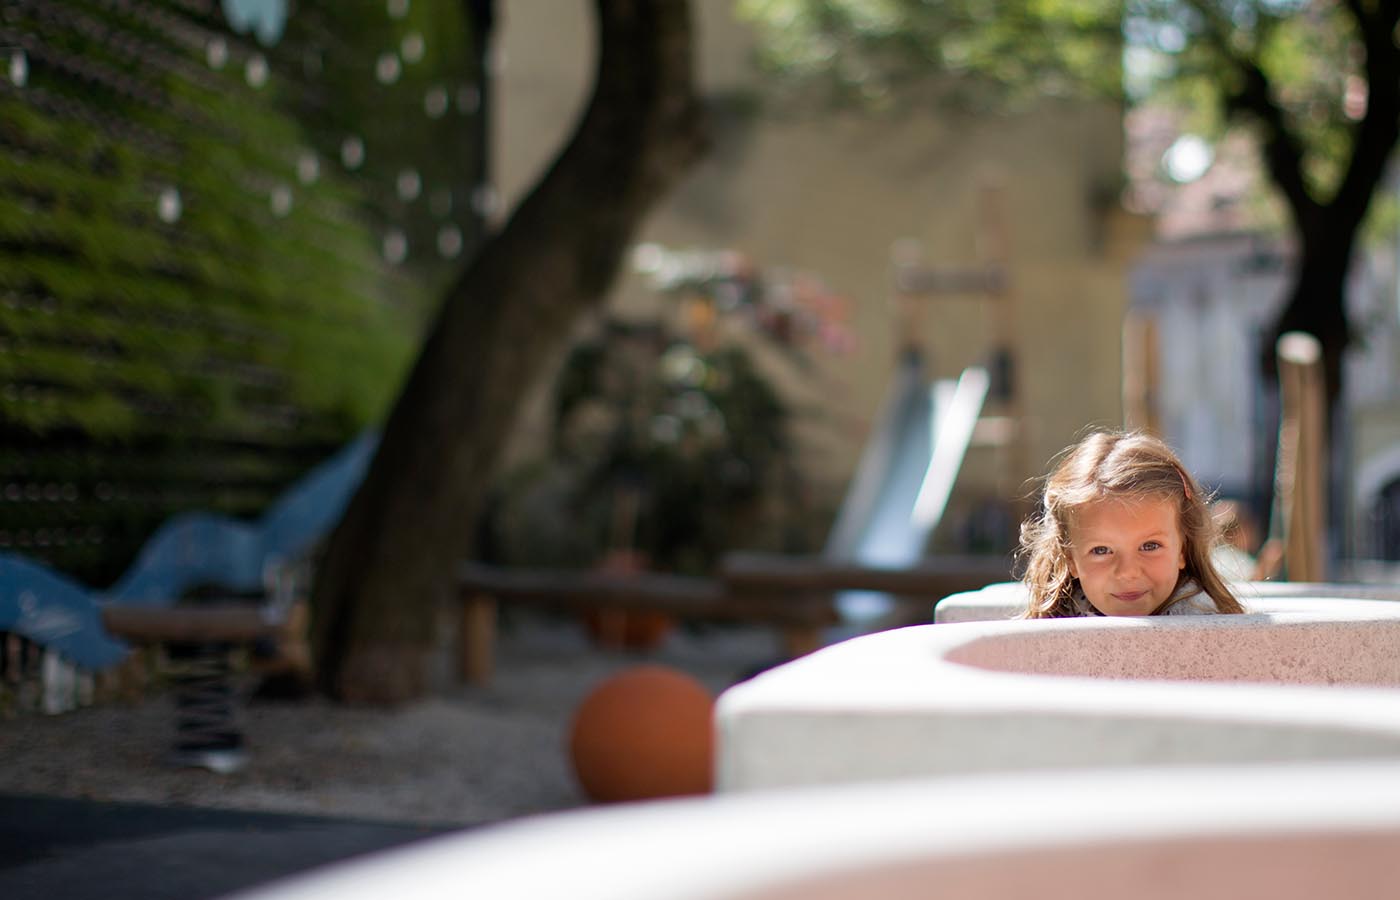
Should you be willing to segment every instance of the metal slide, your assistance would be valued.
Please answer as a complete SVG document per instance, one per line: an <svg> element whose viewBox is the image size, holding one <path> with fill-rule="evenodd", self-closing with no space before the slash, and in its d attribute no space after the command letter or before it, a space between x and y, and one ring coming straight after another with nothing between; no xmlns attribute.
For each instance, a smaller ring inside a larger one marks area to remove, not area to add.
<svg viewBox="0 0 1400 900"><path fill-rule="evenodd" d="M913 349L905 354L870 441L863 453L824 550L826 558L892 569L912 565L922 557L928 540L941 519L988 391L989 375L983 367L970 367L956 380L927 381L921 354ZM858 634L863 623L873 622L892 610L893 600L886 594L867 591L847 591L837 596L836 605L845 625L837 630Z"/></svg>

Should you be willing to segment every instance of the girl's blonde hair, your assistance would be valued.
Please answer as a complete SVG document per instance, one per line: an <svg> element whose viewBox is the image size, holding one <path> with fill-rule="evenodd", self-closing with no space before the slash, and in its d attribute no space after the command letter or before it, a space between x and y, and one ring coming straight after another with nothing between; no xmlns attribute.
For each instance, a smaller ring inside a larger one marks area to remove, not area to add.
<svg viewBox="0 0 1400 900"><path fill-rule="evenodd" d="M1070 572L1069 524L1074 514L1088 504L1108 499L1165 498L1176 505L1186 563L1176 586L1178 590L1185 579L1193 579L1222 613L1242 613L1243 609L1212 564L1211 551L1216 539L1216 526L1208 507L1208 498L1165 442L1142 432L1097 431L1065 450L1045 481L1040 509L1021 525L1019 556L1027 563L1022 579L1030 595L1024 618L1055 618L1076 616L1074 597L1080 586Z"/></svg>

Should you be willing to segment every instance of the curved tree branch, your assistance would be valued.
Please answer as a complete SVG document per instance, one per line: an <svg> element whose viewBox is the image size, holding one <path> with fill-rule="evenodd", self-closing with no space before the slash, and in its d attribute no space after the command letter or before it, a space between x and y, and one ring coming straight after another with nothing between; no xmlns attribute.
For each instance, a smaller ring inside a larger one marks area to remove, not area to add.
<svg viewBox="0 0 1400 900"><path fill-rule="evenodd" d="M1346 5L1353 15L1359 33L1363 35L1368 93L1366 111L1353 133L1353 153L1332 205L1349 217L1353 228L1358 227L1364 217L1376 185L1382 177L1400 133L1400 51L1394 36L1400 17L1400 4L1385 3L1375 10L1368 10L1365 4L1353 0Z"/></svg>
<svg viewBox="0 0 1400 900"><path fill-rule="evenodd" d="M1268 77L1258 65L1249 60L1235 60L1243 80L1240 88L1227 101L1232 111L1245 113L1253 117L1263 129L1261 152L1272 179L1284 196L1300 229L1305 231L1314 227L1320 205L1309 190L1303 171L1303 152L1301 142L1289 126L1282 109L1274 100L1272 86Z"/></svg>

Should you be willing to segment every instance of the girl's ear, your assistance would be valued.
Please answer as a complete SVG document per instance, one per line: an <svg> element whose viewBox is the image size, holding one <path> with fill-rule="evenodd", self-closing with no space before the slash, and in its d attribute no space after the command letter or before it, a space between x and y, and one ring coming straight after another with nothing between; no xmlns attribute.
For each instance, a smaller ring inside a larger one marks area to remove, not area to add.
<svg viewBox="0 0 1400 900"><path fill-rule="evenodd" d="M1066 560L1069 572L1072 578L1078 578L1077 566L1076 565L1072 553L1066 553Z"/></svg>
<svg viewBox="0 0 1400 900"><path fill-rule="evenodd" d="M1186 562L1185 547L1183 546L1179 552L1179 561L1178 570L1184 570L1186 566Z"/></svg>

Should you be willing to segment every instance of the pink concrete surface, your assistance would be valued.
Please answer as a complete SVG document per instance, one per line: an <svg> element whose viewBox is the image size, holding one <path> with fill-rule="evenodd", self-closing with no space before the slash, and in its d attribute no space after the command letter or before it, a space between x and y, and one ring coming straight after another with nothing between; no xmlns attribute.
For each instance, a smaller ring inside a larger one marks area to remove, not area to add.
<svg viewBox="0 0 1400 900"><path fill-rule="evenodd" d="M989 670L1020 674L1125 679L1250 682L1272 684L1394 686L1400 683L1400 620L1273 621L1262 617L1250 627L1236 628L1224 619L1190 620L1183 617L1162 620L1149 629L1068 628L1061 630L1016 631L977 638L952 648L943 657L949 662Z"/></svg>
<svg viewBox="0 0 1400 900"><path fill-rule="evenodd" d="M1297 834L1210 836L1153 841L1096 843L1088 846L1041 848L955 858L937 858L859 869L736 896L733 900L925 900L942 897L963 900L1123 900L1238 900L1245 897L1291 900L1342 898L1349 900L1394 900L1400 871L1396 850L1400 845L1400 829L1331 832L1318 830Z"/></svg>
<svg viewBox="0 0 1400 900"><path fill-rule="evenodd" d="M540 816L449 835L294 878L229 900L381 900L388 897L604 900L1162 900L1392 898L1400 881L1400 763L1371 764L1054 771L758 792L605 807Z"/></svg>
<svg viewBox="0 0 1400 900"><path fill-rule="evenodd" d="M1251 612L1295 612L1306 611L1337 612L1347 608L1364 609L1366 604L1358 601L1400 601L1400 585L1308 583L1263 581L1235 583L1232 587L1241 603ZM1013 618L1026 604L1025 588L1018 582L1004 582L986 585L983 589L950 595L935 604L932 621L940 624Z"/></svg>

